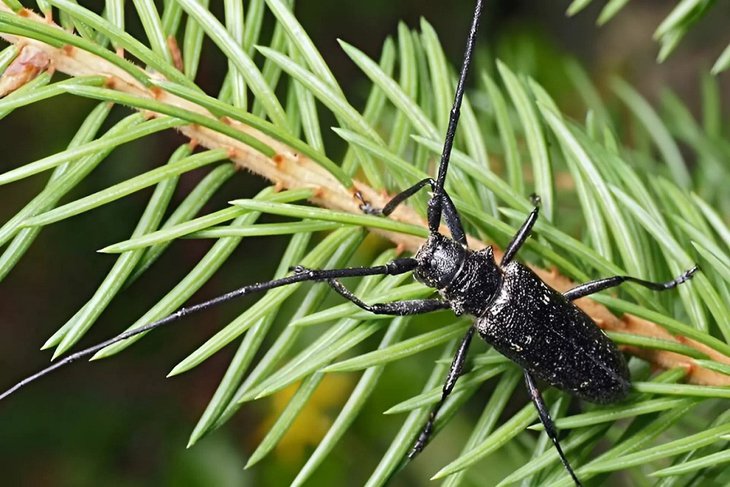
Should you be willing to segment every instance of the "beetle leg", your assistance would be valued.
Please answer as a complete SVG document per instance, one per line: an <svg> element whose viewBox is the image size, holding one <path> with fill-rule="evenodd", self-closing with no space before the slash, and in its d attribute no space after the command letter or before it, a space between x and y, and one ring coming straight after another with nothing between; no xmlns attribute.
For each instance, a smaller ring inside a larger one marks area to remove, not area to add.
<svg viewBox="0 0 730 487"><path fill-rule="evenodd" d="M366 304L357 297L340 282L334 278L327 281L332 288L345 298L354 303L359 307L375 314L402 316L409 315L422 314L443 309L448 309L450 305L448 302L437 299L404 300L385 303Z"/></svg>
<svg viewBox="0 0 730 487"><path fill-rule="evenodd" d="M699 269L695 266L676 278L666 282L652 282L629 276L617 276L595 280L577 286L564 293L565 297L572 301L609 288L617 286L625 282L633 282L642 286L658 291L669 290L689 280Z"/></svg>
<svg viewBox="0 0 730 487"><path fill-rule="evenodd" d="M465 233L458 213L453 202L447 193L443 190L442 195L442 207L444 220L451 234L453 239L461 244L465 247L467 246L466 234ZM438 222L433 223L429 221L430 232L438 231ZM429 220L432 218L429 214Z"/></svg>
<svg viewBox="0 0 730 487"><path fill-rule="evenodd" d="M577 486L582 486L564 454L558 440L557 433L552 419L541 394L535 383L534 379L528 371L524 370L525 381L527 386L528 392L538 412L539 417L545 429L545 431L555 446L561 461Z"/></svg>
<svg viewBox="0 0 730 487"><path fill-rule="evenodd" d="M431 411L428 420L422 429L417 440L408 454L408 458L412 459L420 453L429 441L438 412L452 391L460 375L461 375L471 341L475 329L472 325L467 331L461 342L453 359L445 382L442 389L442 394L441 398Z"/></svg>
<svg viewBox="0 0 730 487"><path fill-rule="evenodd" d="M374 215L389 216L399 205L422 189L422 188L429 184L433 188L436 182L431 178L426 178L397 194L387 202L385 206L380 209L372 207L370 203L362 199L362 197L359 192L356 195L362 203L360 208L364 213Z"/></svg>
<svg viewBox="0 0 730 487"><path fill-rule="evenodd" d="M530 235L531 230L538 218L539 214L539 204L540 200L538 196L532 195L531 199L534 205L533 209L514 237L505 250L500 266L502 267L508 264L513 258Z"/></svg>
<svg viewBox="0 0 730 487"><path fill-rule="evenodd" d="M372 207L371 204L363 199L360 193L355 194L362 203L359 207L364 213L374 215L389 216L399 205L422 189L427 185L431 185L431 189L435 191L436 182L431 178L426 178L397 194L381 209ZM442 190L442 199L441 203L444 219L453 239L465 246L466 246L466 236L460 218L453 202L446 192ZM431 232L438 232L440 213L437 220L434 218L429 210L429 228ZM429 208L435 204L433 197L429 203Z"/></svg>

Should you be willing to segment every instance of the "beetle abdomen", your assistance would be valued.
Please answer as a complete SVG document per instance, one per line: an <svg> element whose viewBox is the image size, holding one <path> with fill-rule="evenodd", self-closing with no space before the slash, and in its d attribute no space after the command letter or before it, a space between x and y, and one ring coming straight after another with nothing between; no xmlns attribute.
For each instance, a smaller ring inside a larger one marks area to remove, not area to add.
<svg viewBox="0 0 730 487"><path fill-rule="evenodd" d="M572 393L583 399L597 403L608 403L618 401L627 395L630 385L630 379L625 359L616 346L596 325L587 315L560 293L548 286L528 268L513 261L503 268L503 283L490 308L477 321L475 325L482 338L503 354L538 377L554 386Z"/></svg>

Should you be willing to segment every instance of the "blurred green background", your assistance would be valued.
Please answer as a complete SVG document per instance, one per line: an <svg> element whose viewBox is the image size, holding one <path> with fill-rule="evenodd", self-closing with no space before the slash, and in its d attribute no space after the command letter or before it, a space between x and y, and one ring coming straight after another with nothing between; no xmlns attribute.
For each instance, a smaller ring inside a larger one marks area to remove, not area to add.
<svg viewBox="0 0 730 487"><path fill-rule="evenodd" d="M172 366L246 305L246 301L232 303L150 336L118 357L89 365L77 364L31 386L0 405L0 478L3 485L51 486L256 485L286 485L301 467L317 422L326 420L353 385L353 377L342 376L326 381L307 416L308 432L289 441L249 473L242 468L276 407L275 401L260 401L243 408L224 428L187 450L187 438L235 351L230 347L192 372L167 381L164 377ZM650 36L673 2L655 1L633 2L603 29L594 26L599 4L570 19L564 14L569 2L517 1L486 1L486 15L480 35L480 61L499 56L516 70L536 77L569 115L583 118L561 71L553 68L565 56L577 57L600 89L611 75L621 75L651 101L669 86L691 106L698 107L700 73L711 66L726 40L730 3L725 3L690 34L670 59L661 65L654 63L658 48ZM0 383L3 388L46 364L51 354L37 351L41 344L89 298L115 259L94 251L129 236L149 196L149 190L45 229L24 259L0 285ZM386 36L395 34L400 19L415 29L423 16L435 27L453 64L459 63L473 2L312 0L298 4L296 13L356 107L362 105L368 83L335 42L340 37L376 58ZM312 483L337 486L344 478L361 485L386 448L390 437L378 433L397 428L401 418L384 416L381 412L416 391L408 387L424 376L435 357L424 355L421 364L409 360L402 370L387 369L380 387L331 459L317 472ZM2 153L1 172L63 149L93 103L65 95L18 111L1 122ZM200 239L177 241L152 270L111 305L84 343L91 344L112 334L134 320L192 267L211 244ZM118 151L68 197L77 198L159 164L185 139L171 132ZM270 278L285 242L269 239L247 239L226 266L195 297L201 300L247 283ZM416 462L395 479L393 485L426 485L435 465L447 463L459 450L479 409L475 404L473 414L460 414ZM0 220L5 221L44 185L46 174L0 188ZM232 179L206 209L219 209L230 199L252 196L265 182L243 172ZM516 468L505 448L472 474L474 485L486 485ZM219 87L225 64L209 44L211 56L204 56L198 82L212 93ZM202 173L184 176L175 199L179 201ZM727 109L730 74L719 77ZM387 243L372 239L373 253ZM604 90L609 106L614 95ZM525 398L514 398L517 407Z"/></svg>

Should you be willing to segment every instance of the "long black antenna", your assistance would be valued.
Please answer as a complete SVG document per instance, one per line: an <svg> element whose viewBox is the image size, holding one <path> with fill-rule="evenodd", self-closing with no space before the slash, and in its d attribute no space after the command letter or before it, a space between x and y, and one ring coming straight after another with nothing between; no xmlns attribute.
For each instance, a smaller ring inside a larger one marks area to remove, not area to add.
<svg viewBox="0 0 730 487"><path fill-rule="evenodd" d="M320 281L345 277L352 277L374 275L390 275L401 274L414 269L418 263L413 259L409 258L401 258L381 266L323 270L317 270L307 269L299 266L294 268L295 274L275 280L245 286L207 301L183 308L159 320L125 332L85 349L67 356L38 372L22 380L1 394L0 401L7 397L21 388L50 373L75 361L93 354L109 346L137 335L176 321L191 314L205 310L217 305L248 294L266 291L275 288L305 281Z"/></svg>
<svg viewBox="0 0 730 487"><path fill-rule="evenodd" d="M432 233L437 232L440 223L443 203L443 191L454 139L460 115L460 110L464 92L466 79L471 65L483 4L482 0L477 0L469 33L453 105L450 113L450 117L440 161L434 194L429 205L429 229Z"/></svg>

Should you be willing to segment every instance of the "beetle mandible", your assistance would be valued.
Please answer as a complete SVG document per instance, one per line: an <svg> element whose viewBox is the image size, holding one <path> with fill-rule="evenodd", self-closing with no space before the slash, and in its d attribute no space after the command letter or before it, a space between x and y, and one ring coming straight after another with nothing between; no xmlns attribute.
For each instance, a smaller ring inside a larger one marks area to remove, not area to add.
<svg viewBox="0 0 730 487"><path fill-rule="evenodd" d="M361 308L376 314L401 316L421 314L448 308L458 315L467 314L475 318L456 350L439 401L434 407L408 455L411 460L425 447L431 435L437 414L454 387L463 368L474 332L504 355L522 367L528 392L549 437L553 443L563 464L577 486L581 484L561 448L553 422L536 383L536 378L590 402L609 403L624 399L630 390L630 378L625 359L616 346L573 301L628 281L659 291L671 289L688 280L697 270L696 266L668 282L652 282L628 276L615 276L584 283L562 293L550 287L528 268L513 259L528 238L539 214L539 197L532 195L534 207L507 247L498 264L491 246L476 252L468 248L466 236L457 210L444 187L467 76L470 68L482 9L482 0L477 0L456 90L436 179L425 179L396 195L381 209L374 208L358 194L361 210L369 214L388 216L402 203L427 186L433 191L428 206L429 237L414 257L400 258L382 266L321 270L295 267L292 275L280 279L249 285L202 303L181 309L165 318L119 335L89 348L70 355L20 382L0 395L0 401L27 384L61 367L113 344L237 297L304 281L325 281L338 293ZM375 275L395 275L411 272L418 281L437 290L441 297L437 298L368 304L364 303L340 282L340 278ZM438 232L442 218L450 232L450 238Z"/></svg>

